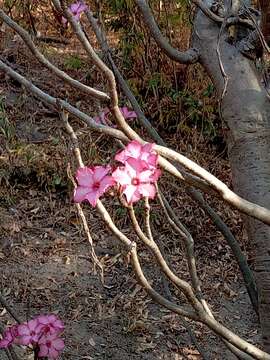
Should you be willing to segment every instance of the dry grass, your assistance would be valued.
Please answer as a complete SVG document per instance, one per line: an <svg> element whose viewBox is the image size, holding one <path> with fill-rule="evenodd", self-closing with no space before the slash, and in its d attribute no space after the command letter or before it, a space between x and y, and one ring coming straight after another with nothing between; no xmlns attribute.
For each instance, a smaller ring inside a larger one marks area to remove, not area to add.
<svg viewBox="0 0 270 360"><path fill-rule="evenodd" d="M55 111L30 96L17 84L0 73L0 94L5 108L0 113L1 129L6 128L0 135L0 230L1 292L25 319L37 313L55 311L63 318L67 326L66 335L67 348L62 359L201 359L179 318L151 303L143 290L137 284L126 256L121 254L117 241L107 231L95 211L88 206L84 206L100 260L104 265L106 286L102 286L90 260L89 249L71 199L73 190L66 173L68 162L75 169L70 142L62 128ZM199 273L203 283L203 290L214 311L251 341L257 342L256 320L249 305L235 261L228 246L205 214L188 196L175 180L164 174L160 185L179 217L190 230L195 240ZM99 110L99 106L83 95L75 93L66 85L59 82L32 57L18 39L6 31L6 37L0 44L5 54L17 69L39 86L53 95L62 96L94 116ZM231 186L231 176L228 162L199 130L185 131L180 126L178 132L162 132L170 146L191 158ZM78 79L82 79L90 85L99 84L100 89L106 87L103 79L78 49L78 43L71 38L68 46L53 46L43 45L42 49L52 61ZM158 204L154 200L152 219L154 236L162 241L174 270L184 279L188 279L187 266L182 245L176 234L169 227L160 211ZM93 133L72 118L71 120L79 138L85 164L107 162L117 150L117 145L110 139ZM208 198L211 204L231 228L248 257L252 258L252 252L243 233L242 223L238 214L215 199ZM185 88L199 97L209 82L197 65L188 69L179 67L186 81ZM216 339L203 327L197 324L193 329L204 347L209 351L211 359L221 359ZM118 226L126 233L131 233L128 218L114 198L107 196L105 202ZM140 249L145 271L154 287L162 291L159 271L153 263L150 255L141 245ZM80 62L77 70L68 68L71 63L74 67L74 53L79 54ZM10 320L4 310L0 315L0 321L6 323ZM143 216L143 211L139 205L136 210L140 220ZM150 101L147 105L150 114L156 103ZM133 123L139 132L144 133L137 123ZM179 296L177 290L171 288L175 297ZM157 124L162 128L166 125L162 121Z"/></svg>

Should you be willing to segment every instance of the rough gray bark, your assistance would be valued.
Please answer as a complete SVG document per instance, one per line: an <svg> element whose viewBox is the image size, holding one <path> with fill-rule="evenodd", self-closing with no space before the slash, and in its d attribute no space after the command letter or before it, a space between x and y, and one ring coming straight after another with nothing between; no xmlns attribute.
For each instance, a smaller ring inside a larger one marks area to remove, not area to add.
<svg viewBox="0 0 270 360"><path fill-rule="evenodd" d="M235 192L247 199L265 207L270 208L270 101L252 61L244 57L235 47L226 41L226 34L220 33L220 27L200 12L198 12L194 25L193 46L199 48L201 64L205 67L213 82L220 97L224 89L224 82L217 52L218 39L220 35L220 50L222 65L228 78L227 90L222 100L222 114L224 125L228 130L228 140L229 155L232 171L234 188ZM259 311L265 349L270 353L270 227L249 217L245 217L245 224L249 238L255 249L256 254L255 265L255 275L259 296Z"/></svg>

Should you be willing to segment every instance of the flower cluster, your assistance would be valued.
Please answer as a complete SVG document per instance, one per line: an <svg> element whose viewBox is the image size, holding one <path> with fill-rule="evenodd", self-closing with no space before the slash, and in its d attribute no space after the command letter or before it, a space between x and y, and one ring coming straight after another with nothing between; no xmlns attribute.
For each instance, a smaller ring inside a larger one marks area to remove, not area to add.
<svg viewBox="0 0 270 360"><path fill-rule="evenodd" d="M6 348L12 344L23 345L27 346L31 345L38 350L38 358L46 357L49 359L56 359L64 347L64 341L60 338L60 334L64 331L64 324L57 316L53 314L47 315L40 315L33 319L27 322L18 325L14 325L6 329L0 342L0 348Z"/></svg>
<svg viewBox="0 0 270 360"><path fill-rule="evenodd" d="M111 125L109 119L110 110L107 108L105 108L99 115L94 117L94 119L97 124L110 125ZM119 108L125 120L131 120L137 118L137 116L136 112L129 110L128 107L124 106Z"/></svg>
<svg viewBox="0 0 270 360"><path fill-rule="evenodd" d="M71 12L74 17L76 21L79 21L82 13L88 9L87 5L83 4L85 3L81 1L78 1L78 2L71 4L68 8L70 12ZM62 18L62 23L65 25L67 23L67 19L63 17Z"/></svg>
<svg viewBox="0 0 270 360"><path fill-rule="evenodd" d="M143 197L154 198L156 194L156 189L155 185L162 172L157 168L158 162L158 156L153 149L153 144L149 144L141 145L138 141L134 140L127 145L125 149L115 155L115 160L121 163L110 175L111 170L111 166L99 166L78 168L76 176L78 185L75 190L74 197L74 201L79 203L86 199L92 206L96 206L97 200L112 186L117 185L121 193L125 195L126 199L129 204L135 203Z"/></svg>

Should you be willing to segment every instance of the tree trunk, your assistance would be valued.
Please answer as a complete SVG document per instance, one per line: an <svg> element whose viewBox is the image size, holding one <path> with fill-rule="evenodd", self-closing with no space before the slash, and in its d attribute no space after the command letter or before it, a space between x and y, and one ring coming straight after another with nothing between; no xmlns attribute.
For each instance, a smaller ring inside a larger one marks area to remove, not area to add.
<svg viewBox="0 0 270 360"><path fill-rule="evenodd" d="M227 140L235 192L248 200L263 206L270 208L270 100L259 78L253 62L244 57L235 47L226 41L226 31L220 37L220 49L222 65L228 78L227 90L222 100L222 108L223 126L227 128L229 136ZM270 353L270 227L249 217L245 217L244 220L248 236L254 247L256 255L255 264L255 274L259 296L259 312L265 350ZM199 49L201 56L201 63L205 68L210 76L216 88L218 95L221 96L224 88L224 82L218 57L217 50L218 39L220 28L199 11L194 24L193 46Z"/></svg>
<svg viewBox="0 0 270 360"><path fill-rule="evenodd" d="M261 24L262 33L263 33L266 40L269 45L270 41L270 1L268 0L259 0L260 7L262 15Z"/></svg>

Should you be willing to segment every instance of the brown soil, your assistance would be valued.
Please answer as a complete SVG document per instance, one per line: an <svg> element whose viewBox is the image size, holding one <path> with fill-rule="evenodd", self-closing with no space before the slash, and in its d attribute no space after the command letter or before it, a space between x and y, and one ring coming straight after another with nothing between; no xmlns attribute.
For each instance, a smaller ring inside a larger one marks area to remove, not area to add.
<svg viewBox="0 0 270 360"><path fill-rule="evenodd" d="M84 207L94 240L96 253L104 267L105 283L101 284L100 277L91 260L89 245L86 240L72 201L72 187L66 175L67 166L70 162L74 172L76 167L72 155L72 148L55 111L33 98L16 83L0 72L0 93L6 110L0 114L4 119L5 130L0 135L0 182L0 239L1 293L24 320L40 313L55 312L63 319L66 325L65 337L66 347L61 359L113 359L117 360L140 359L198 359L202 358L179 317L153 303L136 281L128 259L116 240L106 229L96 212L86 204ZM208 218L188 197L175 181L164 174L161 184L176 212L194 236L198 267L204 294L216 316L242 336L253 343L259 343L258 322L252 310L235 261L229 247ZM17 38L7 36L4 54L16 69L31 78L36 85L56 96L68 97L70 101L94 116L100 107L85 96L72 92L70 88L57 80L30 56ZM197 133L192 144L180 140L177 133L165 139L175 148L195 160L230 185L230 172L228 163L212 148L205 145L205 140ZM175 233L171 232L156 202L153 202L153 234L163 243L171 265L180 277L188 279L187 268L183 246ZM118 146L104 137L90 133L86 127L71 119L73 125L77 131L86 163L98 163L103 159L109 160ZM209 330L199 324L189 324L208 359L234 359ZM215 207L240 242L243 250L252 261L252 254L243 231L239 215L217 201L209 198L210 203ZM160 273L148 252L141 246L140 253L146 274L156 289L163 292ZM115 200L107 197L105 201L116 222L126 233L130 232L128 219ZM63 56L56 55L61 45L55 48L48 46L43 49L54 62L64 69L66 59L77 46L74 42L68 47L62 47ZM78 70L66 70L74 77L85 80L90 65L86 60ZM99 80L100 88L105 85L95 69L87 79L92 86ZM0 307L0 323L5 324L12 322L4 309ZM170 289L175 299L182 299L174 288ZM22 359L30 358L30 353L23 353ZM142 217L142 210L138 208L138 216Z"/></svg>

